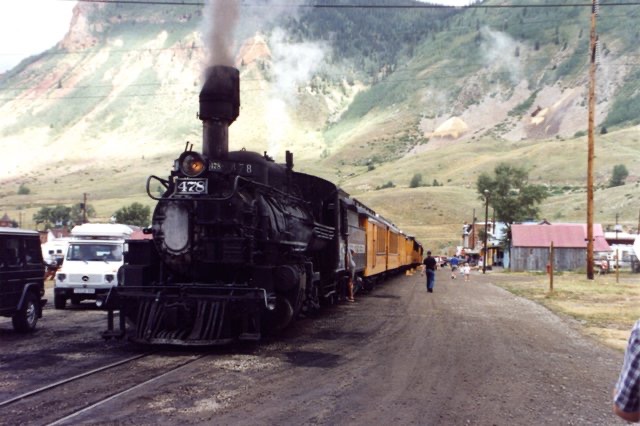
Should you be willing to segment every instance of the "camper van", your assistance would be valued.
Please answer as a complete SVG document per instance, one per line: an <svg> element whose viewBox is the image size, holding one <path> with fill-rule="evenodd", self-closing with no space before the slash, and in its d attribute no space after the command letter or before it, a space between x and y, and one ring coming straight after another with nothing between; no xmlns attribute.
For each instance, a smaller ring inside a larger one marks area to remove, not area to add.
<svg viewBox="0 0 640 426"><path fill-rule="evenodd" d="M42 251L42 255L45 263L50 264L55 264L58 268L62 264L64 257L68 247L69 238L65 237L59 238L55 238L50 231L46 242L41 245Z"/></svg>
<svg viewBox="0 0 640 426"><path fill-rule="evenodd" d="M55 276L54 293L54 305L56 309L64 309L68 299L73 304L78 304L84 300L95 300L97 305L101 305L102 300L113 286L117 285L117 271L123 264L123 249L125 240L130 238L134 232L134 227L121 224L95 224L91 223L76 226L71 230L71 235L61 268L57 272Z"/></svg>

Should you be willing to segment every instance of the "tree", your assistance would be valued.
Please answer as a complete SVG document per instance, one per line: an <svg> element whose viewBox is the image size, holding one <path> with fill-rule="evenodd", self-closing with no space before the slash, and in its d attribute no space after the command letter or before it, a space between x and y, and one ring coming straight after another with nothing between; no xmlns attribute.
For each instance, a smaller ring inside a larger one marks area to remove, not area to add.
<svg viewBox="0 0 640 426"><path fill-rule="evenodd" d="M509 246L511 241L511 224L531 218L536 218L539 212L538 204L548 196L545 186L529 184L528 179L528 173L523 169L503 163L495 167L495 177L490 176L486 173L482 173L478 178L476 186L481 199L485 201L485 190L488 190L489 205L494 209L497 219L505 224L507 228L506 239L505 243Z"/></svg>
<svg viewBox="0 0 640 426"><path fill-rule="evenodd" d="M70 217L71 221L75 224L79 224L83 223L84 218L83 211L83 203L77 203L71 207L70 213ZM96 217L96 212L92 205L86 203L86 217L91 218Z"/></svg>
<svg viewBox="0 0 640 426"><path fill-rule="evenodd" d="M611 178L609 183L609 187L621 186L625 184L625 181L629 174L629 173L625 165L620 164L615 166L614 166Z"/></svg>
<svg viewBox="0 0 640 426"><path fill-rule="evenodd" d="M422 176L420 173L415 173L417 174L414 174L410 182L410 188L415 188L421 186Z"/></svg>
<svg viewBox="0 0 640 426"><path fill-rule="evenodd" d="M114 214L117 223L133 225L144 227L149 225L150 211L150 206L143 206L141 203L135 202L118 210Z"/></svg>
<svg viewBox="0 0 640 426"><path fill-rule="evenodd" d="M39 211L34 214L33 219L36 224L36 228L39 224L43 224L45 230L46 229L58 226L67 226L73 223L70 216L71 208L61 205L57 205L54 207L42 207Z"/></svg>

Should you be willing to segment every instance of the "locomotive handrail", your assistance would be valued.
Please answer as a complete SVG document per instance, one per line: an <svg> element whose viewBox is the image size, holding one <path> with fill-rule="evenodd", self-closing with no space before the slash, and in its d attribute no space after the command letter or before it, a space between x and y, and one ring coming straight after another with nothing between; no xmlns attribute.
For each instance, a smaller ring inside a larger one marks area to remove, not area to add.
<svg viewBox="0 0 640 426"><path fill-rule="evenodd" d="M237 189L237 181L241 179L245 181L250 184L261 187L266 190L271 192L275 192L280 194L286 197L292 198L304 203L309 203L302 198L280 190L271 186L258 182L252 180L242 176L238 175L235 179L234 186L234 194Z"/></svg>
<svg viewBox="0 0 640 426"><path fill-rule="evenodd" d="M270 192L274 192L286 197L293 199L306 204L309 204L309 202L300 197L280 190L259 182L254 181L243 176L237 175L234 179L233 189L229 195L220 197L197 195L197 199L202 200L225 201L230 199L237 193L240 179L250 184L261 187L263 189ZM181 199L171 198L159 198L152 195L149 188L150 182L152 178L157 179L167 190L170 185L169 181L160 178L154 175L148 176L146 187L149 197L157 201L175 201ZM183 200L190 200L193 198L186 198Z"/></svg>
<svg viewBox="0 0 640 426"><path fill-rule="evenodd" d="M150 175L147 179L146 185L146 189L148 196L154 200L159 201L163 198L159 198L152 195L149 187L151 179L153 178L160 182L167 190L169 187L169 181L165 180L154 175Z"/></svg>

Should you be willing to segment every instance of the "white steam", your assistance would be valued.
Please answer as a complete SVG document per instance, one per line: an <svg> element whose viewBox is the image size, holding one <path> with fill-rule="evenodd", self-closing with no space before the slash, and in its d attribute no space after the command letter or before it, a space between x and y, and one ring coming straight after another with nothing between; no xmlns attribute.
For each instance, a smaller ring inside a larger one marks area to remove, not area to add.
<svg viewBox="0 0 640 426"><path fill-rule="evenodd" d="M286 34L284 30L276 28L269 39L269 45L272 53L274 85L274 91L278 94L285 97L288 103L295 103L295 95L299 86L308 82L319 68L324 59L326 48L323 44L316 42L291 43L286 41Z"/></svg>
<svg viewBox="0 0 640 426"><path fill-rule="evenodd" d="M326 44L315 42L306 42L296 43L288 42L286 32L280 28L276 28L271 35L268 42L272 55L272 67L273 83L267 104L268 142L268 152L270 156L275 157L280 153L280 149L291 125L290 115L289 111L297 106L297 95L300 87L310 82L314 75L323 63L327 50Z"/></svg>
<svg viewBox="0 0 640 426"><path fill-rule="evenodd" d="M521 81L522 69L520 59L515 53L519 46L517 42L512 39L509 35L501 32L492 30L487 27L483 27L481 31L483 38L482 48L484 59L488 66L493 70L502 70L508 72L508 77L515 85Z"/></svg>
<svg viewBox="0 0 640 426"><path fill-rule="evenodd" d="M271 78L272 84L266 107L266 115L268 142L268 154L275 158L278 154L292 128L290 114L291 110L297 107L297 101L300 88L308 84L322 64L326 55L327 47L324 43L310 42L293 43L288 41L286 32L280 28L275 28L268 41L272 59ZM242 38L245 33L257 33L260 28L268 25L284 15L294 16L299 9L275 0L245 0L242 4L245 8L242 15L242 25L238 25L240 18L240 0L208 0L204 9L203 35L206 52L206 67L221 65L235 67L235 46L236 37ZM305 0L298 4L307 4Z"/></svg>

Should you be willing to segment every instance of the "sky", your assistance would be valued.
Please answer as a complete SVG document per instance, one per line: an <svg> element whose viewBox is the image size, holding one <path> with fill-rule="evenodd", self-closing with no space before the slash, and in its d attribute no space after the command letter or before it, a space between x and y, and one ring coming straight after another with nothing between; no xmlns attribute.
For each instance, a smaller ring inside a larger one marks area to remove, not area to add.
<svg viewBox="0 0 640 426"><path fill-rule="evenodd" d="M72 15L72 10L77 1L51 0L1 0L0 5L0 73L10 69L16 65L23 59L29 56L40 53L52 47L62 39L68 30Z"/></svg>
<svg viewBox="0 0 640 426"><path fill-rule="evenodd" d="M10 69L15 66L23 59L32 55L38 54L52 47L62 39L68 30L72 15L72 10L77 1L55 0L2 0L0 4L0 73ZM469 0L432 0L430 2L453 5L461 5L468 4Z"/></svg>

